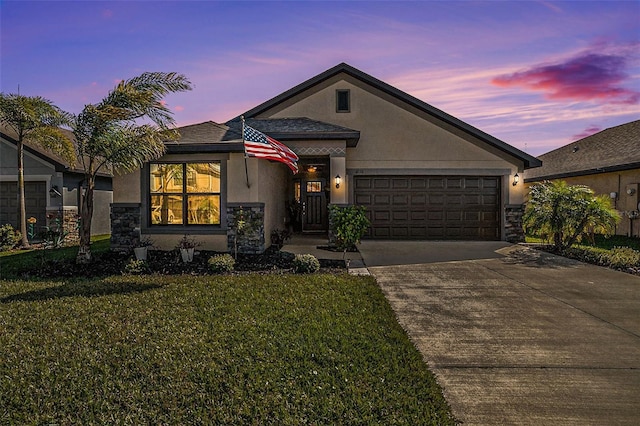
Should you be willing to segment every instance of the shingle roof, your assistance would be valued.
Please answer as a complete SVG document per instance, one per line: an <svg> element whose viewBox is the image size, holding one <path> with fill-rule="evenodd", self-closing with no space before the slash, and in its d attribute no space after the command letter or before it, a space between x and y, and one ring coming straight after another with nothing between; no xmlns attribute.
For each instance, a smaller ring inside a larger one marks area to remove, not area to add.
<svg viewBox="0 0 640 426"><path fill-rule="evenodd" d="M241 121L239 118L222 125L211 121L184 126L177 129L180 135L178 140L165 142L168 153L213 152L243 152L244 148L242 143L241 126ZM324 140L347 139L347 146L355 146L360 135L359 131L303 117L297 118L263 119L246 119L246 124L280 141L293 140Z"/></svg>
<svg viewBox="0 0 640 426"><path fill-rule="evenodd" d="M210 121L179 127L178 129L180 136L178 140L166 142L168 144L199 144L216 143L235 140L240 138L240 134L232 131L228 126Z"/></svg>
<svg viewBox="0 0 640 426"><path fill-rule="evenodd" d="M329 79L339 74L344 73L404 102L409 105L430 115L465 133L470 135L505 153L523 161L525 168L539 167L541 163L538 159L478 129L428 104L396 88L345 63L341 63L330 69L259 105L243 114L247 118L252 118L293 97L308 89ZM231 120L236 122L239 116Z"/></svg>
<svg viewBox="0 0 640 426"><path fill-rule="evenodd" d="M180 135L178 140L165 142L168 153L216 152L241 152L245 149L242 144L241 133L223 124L216 123L212 121L205 122L184 126L177 129Z"/></svg>
<svg viewBox="0 0 640 426"><path fill-rule="evenodd" d="M291 118L257 119L251 118L245 120L246 124L280 141L293 140L347 140L347 146L351 147L356 145L360 136L360 131L349 128L304 117L293 117ZM236 131L240 132L241 121L238 117L226 123L227 125Z"/></svg>
<svg viewBox="0 0 640 426"><path fill-rule="evenodd" d="M552 179L640 168L640 120L607 129L537 157L543 162L542 167L527 171L525 182L533 182L548 179Z"/></svg>

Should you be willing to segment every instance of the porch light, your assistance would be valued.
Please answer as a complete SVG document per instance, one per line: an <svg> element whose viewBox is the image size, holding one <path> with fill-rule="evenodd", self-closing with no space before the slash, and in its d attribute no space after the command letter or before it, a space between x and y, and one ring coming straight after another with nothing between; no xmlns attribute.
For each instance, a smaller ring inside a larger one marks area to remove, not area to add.
<svg viewBox="0 0 640 426"><path fill-rule="evenodd" d="M50 188L49 193L52 198L53 198L61 196L61 194L58 190L58 186L54 185Z"/></svg>
<svg viewBox="0 0 640 426"><path fill-rule="evenodd" d="M514 179L512 185L515 186L517 185L519 181L519 176L517 172L514 176Z"/></svg>
<svg viewBox="0 0 640 426"><path fill-rule="evenodd" d="M341 179L340 175L339 174L335 176L335 187L338 188L340 187Z"/></svg>

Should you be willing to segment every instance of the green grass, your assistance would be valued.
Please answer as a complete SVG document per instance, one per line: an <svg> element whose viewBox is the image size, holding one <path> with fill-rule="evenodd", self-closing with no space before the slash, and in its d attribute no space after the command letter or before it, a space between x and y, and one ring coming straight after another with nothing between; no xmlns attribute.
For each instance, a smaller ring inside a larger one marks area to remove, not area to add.
<svg viewBox="0 0 640 426"><path fill-rule="evenodd" d="M640 250L640 238L635 237L631 237L616 235L608 237L601 235L596 235L594 239L595 241L595 245L588 241L583 241L581 245L596 247L609 250L615 247L627 247L631 248L635 250Z"/></svg>
<svg viewBox="0 0 640 426"><path fill-rule="evenodd" d="M640 238L615 235L608 237L601 235L595 235L593 243L587 240L583 240L579 245L599 248L609 250L615 247L629 247L636 250L640 250ZM553 242L534 236L526 236L526 243L539 243L550 244Z"/></svg>
<svg viewBox="0 0 640 426"><path fill-rule="evenodd" d="M51 260L75 259L78 251L78 245L55 249L38 249L16 250L0 252L0 278L5 279L14 277L21 271L31 268L38 267L46 261ZM110 250L110 235L99 235L92 237L91 249L93 253L101 253Z"/></svg>
<svg viewBox="0 0 640 426"><path fill-rule="evenodd" d="M373 278L323 274L315 275L170 276L115 276L104 279L66 281L0 281L0 417L5 424L267 424L288 425L311 424L454 424L440 388L398 322Z"/></svg>

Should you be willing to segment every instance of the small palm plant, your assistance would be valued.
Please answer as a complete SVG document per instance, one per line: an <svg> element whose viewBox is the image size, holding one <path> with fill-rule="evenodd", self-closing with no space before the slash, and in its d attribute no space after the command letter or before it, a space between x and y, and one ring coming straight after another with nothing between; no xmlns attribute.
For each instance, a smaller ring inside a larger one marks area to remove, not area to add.
<svg viewBox="0 0 640 426"><path fill-rule="evenodd" d="M526 232L541 236L548 236L552 237L555 250L562 252L580 240L587 231L596 233L611 234L620 219L619 213L612 207L610 199L605 195L596 196L593 190L583 185L569 185L563 181L546 181L531 187L529 197L523 218L523 224Z"/></svg>

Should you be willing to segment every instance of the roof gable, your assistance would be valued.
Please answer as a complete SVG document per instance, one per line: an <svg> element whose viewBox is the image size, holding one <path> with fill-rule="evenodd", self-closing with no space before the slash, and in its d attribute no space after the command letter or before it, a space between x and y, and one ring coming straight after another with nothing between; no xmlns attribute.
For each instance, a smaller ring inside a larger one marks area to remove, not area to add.
<svg viewBox="0 0 640 426"><path fill-rule="evenodd" d="M315 86L342 73L352 77L403 102L408 105L426 113L461 132L473 137L523 162L526 168L538 167L542 164L538 159L454 117L404 92L349 65L342 63L294 87L242 114L247 118L253 118L265 112ZM231 122L240 118L236 117Z"/></svg>
<svg viewBox="0 0 640 426"><path fill-rule="evenodd" d="M36 144L30 143L27 139L23 143L25 150L31 154L54 166L57 171L67 171L71 169L77 169L78 165L72 165L66 160L57 154ZM14 130L7 126L3 126L0 130L0 137L14 145L18 145L18 136ZM70 140L74 140L73 135L71 132L65 129L61 129L62 131Z"/></svg>
<svg viewBox="0 0 640 426"><path fill-rule="evenodd" d="M23 144L26 151L55 167L56 171L63 172L77 173L84 174L84 169L81 159L78 158L74 164L70 164L68 160L57 154L37 144L24 140ZM11 127L5 126L0 126L0 136L4 139L12 144L17 146L18 142L18 135ZM60 128L61 132L76 146L76 141L73 132L67 129ZM99 176L111 177L114 175L107 166L106 168L98 172Z"/></svg>
<svg viewBox="0 0 640 426"><path fill-rule="evenodd" d="M525 181L530 182L542 180L623 170L635 168L640 168L640 120L638 120L610 128L539 156L543 163L542 167L528 172Z"/></svg>

